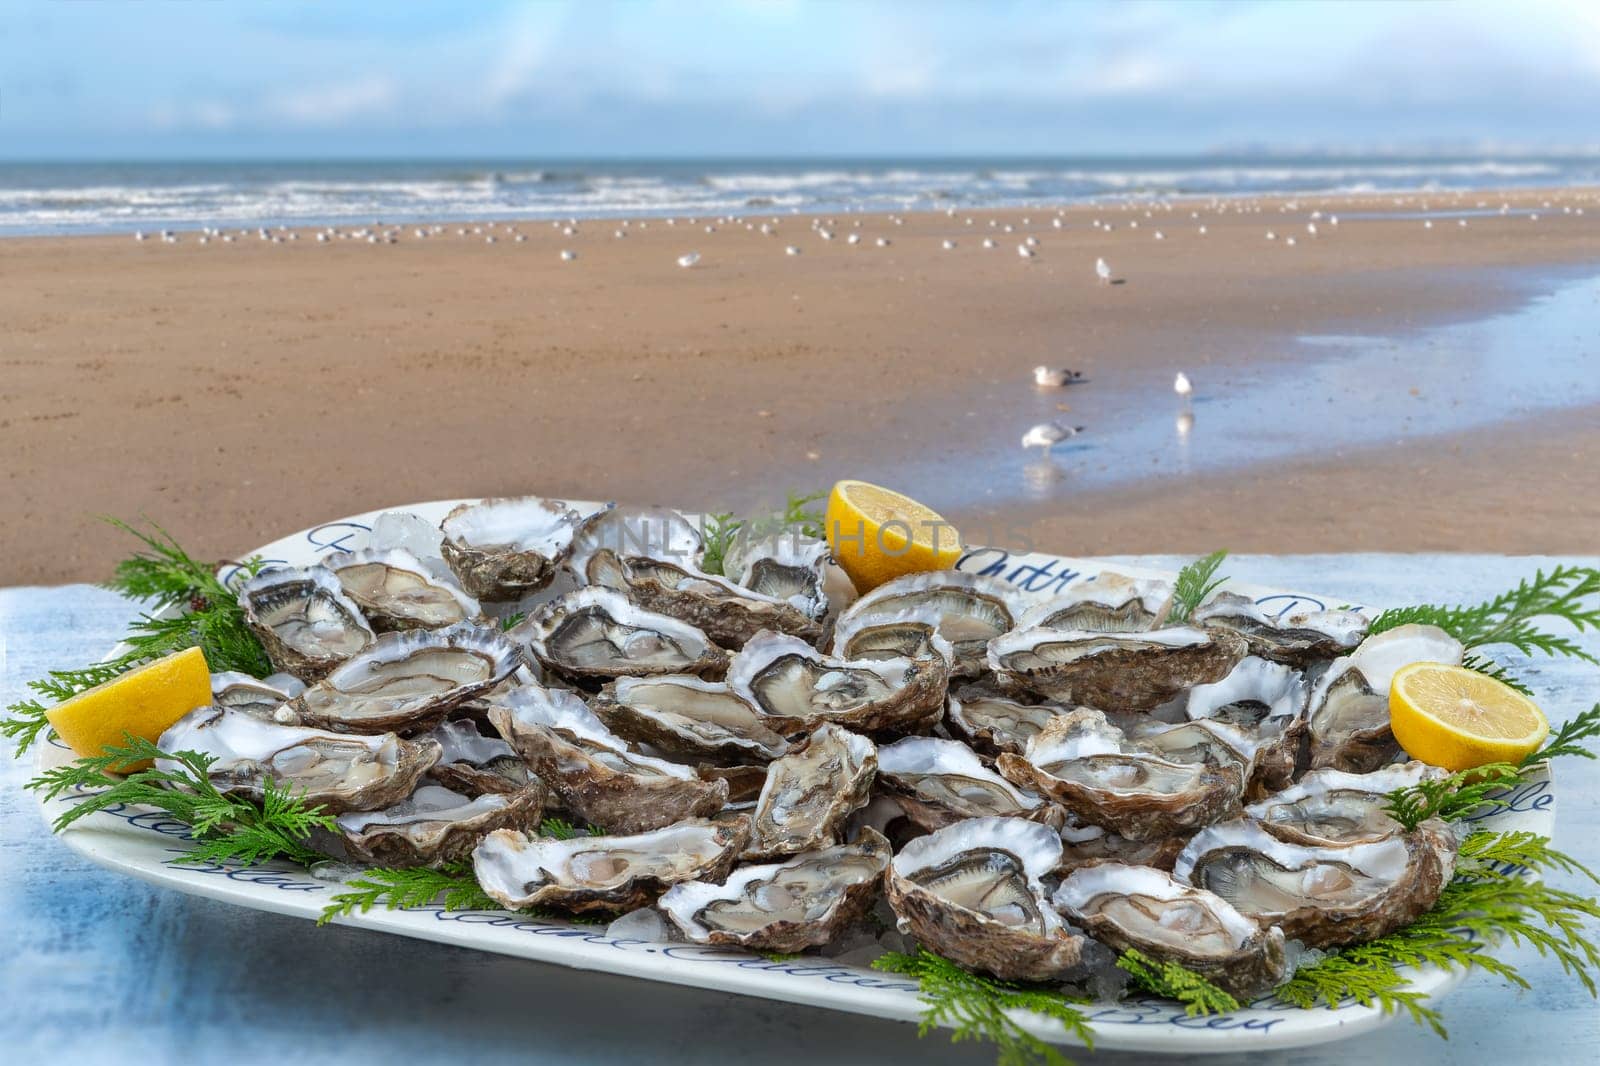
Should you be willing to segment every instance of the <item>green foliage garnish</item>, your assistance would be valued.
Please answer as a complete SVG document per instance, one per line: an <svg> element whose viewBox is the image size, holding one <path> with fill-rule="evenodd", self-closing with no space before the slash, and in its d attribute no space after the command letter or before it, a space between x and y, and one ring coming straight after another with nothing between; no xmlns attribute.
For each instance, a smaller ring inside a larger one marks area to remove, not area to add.
<svg viewBox="0 0 1600 1066"><path fill-rule="evenodd" d="M107 517L108 523L135 536L148 549L118 564L114 577L103 586L130 597L149 601L152 610L134 622L125 640L131 649L115 659L78 670L51 671L45 678L29 682L28 687L48 702L30 698L7 707L8 717L0 721L0 733L16 741L15 755L20 756L49 729L45 715L48 707L110 680L141 664L188 647L200 646L212 671L238 670L262 678L273 670L264 650L249 629L234 594L216 578L213 567L194 560L162 528L152 525L148 533L119 520ZM185 612L175 617L154 617L157 613L176 606ZM259 559L242 564L252 576L260 567Z"/></svg>
<svg viewBox="0 0 1600 1066"><path fill-rule="evenodd" d="M802 495L790 494L781 510L765 515L741 519L729 511L706 515L703 531L704 547L701 568L708 573L725 576L724 571L726 553L740 533L747 531L755 537L777 532L796 533L821 540L824 536L825 527L824 512L812 506L828 497L827 491Z"/></svg>
<svg viewBox="0 0 1600 1066"><path fill-rule="evenodd" d="M1580 742L1600 736L1600 703L1596 703L1589 711L1581 713L1559 727L1556 732L1547 738L1543 746L1524 760L1524 766L1561 756L1576 756L1592 760L1598 757L1586 747L1581 746Z"/></svg>
<svg viewBox="0 0 1600 1066"><path fill-rule="evenodd" d="M526 612L517 611L510 614L499 621L499 627L502 632L507 632L514 628L526 618Z"/></svg>
<svg viewBox="0 0 1600 1066"><path fill-rule="evenodd" d="M830 493L824 491L803 495L790 494L780 518L783 530L797 531L806 536L817 539L825 539L825 510L812 506L827 499Z"/></svg>
<svg viewBox="0 0 1600 1066"><path fill-rule="evenodd" d="M1600 568L1558 566L1548 573L1537 571L1534 578L1520 582L1516 588L1475 606L1448 606L1427 605L1390 609L1381 613L1368 628L1374 635L1407 623L1435 625L1456 637L1468 650L1498 645L1514 647L1525 655L1542 654L1577 658L1600 665L1600 660L1584 650L1572 636L1548 632L1534 623L1542 619L1563 619L1579 631L1600 628Z"/></svg>
<svg viewBox="0 0 1600 1066"><path fill-rule="evenodd" d="M1234 997L1199 974L1175 962L1154 960L1135 949L1128 949L1122 953L1116 965L1130 974L1135 985L1153 994L1176 1000L1185 1005L1185 1014L1190 1017L1237 1011L1241 1006Z"/></svg>
<svg viewBox="0 0 1600 1066"><path fill-rule="evenodd" d="M58 833L86 815L122 805L140 805L158 808L192 827L197 846L175 862L253 864L280 857L305 865L323 858L308 843L314 829L336 831L334 819L319 806L312 807L270 780L266 784L261 805L221 793L208 777L214 757L191 751L168 754L147 740L125 735L123 747L107 747L103 754L44 771L25 786L50 800L76 790L101 789L79 800L56 820L52 828ZM115 768L157 758L178 764L174 767L144 769L122 777L114 775Z"/></svg>
<svg viewBox="0 0 1600 1066"><path fill-rule="evenodd" d="M725 555L742 525L732 512L719 512L707 516L704 534L704 548L701 567L707 574L724 575Z"/></svg>
<svg viewBox="0 0 1600 1066"><path fill-rule="evenodd" d="M873 961L872 968L916 978L925 1007L918 1031L923 1036L942 1024L952 1026L952 1042L986 1040L996 1044L999 1066L1029 1066L1041 1063L1050 1066L1069 1066L1070 1062L1059 1050L1030 1033L1007 1014L1011 1010L1028 1010L1060 1021L1064 1029L1092 1050L1093 1036L1084 1014L1074 1006L1075 1001L1055 990L998 980L970 973L948 959L920 948L915 956L891 951Z"/></svg>
<svg viewBox="0 0 1600 1066"><path fill-rule="evenodd" d="M377 868L365 870L359 878L345 883L346 891L336 894L318 919L318 925L324 925L339 917L359 912L364 913L381 904L388 910L427 906L443 895L444 910L502 910L501 905L485 893L477 881L470 862L458 861L440 869L418 868Z"/></svg>
<svg viewBox="0 0 1600 1066"><path fill-rule="evenodd" d="M1184 567L1179 573L1175 581L1171 607L1167 620L1169 624L1177 625L1187 622L1195 609L1226 581L1226 577L1218 578L1214 576L1228 554L1225 550L1218 550Z"/></svg>
<svg viewBox="0 0 1600 1066"><path fill-rule="evenodd" d="M588 825L586 829L580 829L567 820L559 818L546 818L540 824L537 831L539 835L566 841L579 836L597 837L607 835L605 830L592 824Z"/></svg>

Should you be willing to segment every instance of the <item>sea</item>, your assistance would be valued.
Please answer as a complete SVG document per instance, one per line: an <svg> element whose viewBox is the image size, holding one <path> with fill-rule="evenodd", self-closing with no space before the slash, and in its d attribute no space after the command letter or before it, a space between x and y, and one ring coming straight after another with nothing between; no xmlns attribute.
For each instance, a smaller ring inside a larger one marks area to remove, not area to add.
<svg viewBox="0 0 1600 1066"><path fill-rule="evenodd" d="M0 162L0 235L107 233L162 227L361 224L426 220L715 215L746 212L803 213L1002 207L1145 198L1508 188L1600 184L1600 155L1483 157L1207 155L1127 158L582 160L478 159L411 161Z"/></svg>

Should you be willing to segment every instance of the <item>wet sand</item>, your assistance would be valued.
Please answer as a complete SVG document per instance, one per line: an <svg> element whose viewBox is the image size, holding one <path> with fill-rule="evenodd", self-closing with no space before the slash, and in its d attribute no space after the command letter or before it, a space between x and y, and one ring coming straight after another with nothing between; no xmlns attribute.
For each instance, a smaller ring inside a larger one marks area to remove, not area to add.
<svg viewBox="0 0 1600 1066"><path fill-rule="evenodd" d="M1291 387L1311 364L1337 367L1347 354L1298 342L1306 334L1395 338L1398 354L1378 370L1378 387L1430 400L1454 373L1437 350L1426 368L1404 346L1432 330L1515 309L1600 273L1600 199L1590 190L1428 197L1436 225L1424 229L1417 198L1304 198L1226 214L1198 201L1174 209L1070 208L1059 231L1049 210L836 217L826 242L804 217L783 216L771 237L733 225L633 223L619 240L615 220L582 223L573 237L540 222L516 223L526 242L454 232L418 241L407 224L399 244L289 242L137 243L127 236L0 241L0 441L7 505L0 517L0 585L101 579L128 544L93 515L150 516L199 553L221 558L318 521L410 500L523 492L741 510L854 475L902 487L978 530L1012 525L1037 548L1062 552L1424 550L1592 552L1600 509L1600 405L1575 385L1526 403L1493 386L1415 424L1385 408L1364 423L1347 417L1374 380L1334 386L1325 400L1340 432L1331 448L1312 429L1185 467L1126 419L1174 424L1173 370L1186 369L1198 384L1190 446L1250 432L1249 413L1222 407L1222 388ZM1028 425L1047 416L1089 427L1046 465L1014 444ZM1054 394L1034 391L1028 373L1037 362L1078 367L1090 382ZM1565 325L1563 373L1600 353L1592 320ZM1304 229L1313 209L1346 216L1314 237ZM1548 373L1541 341L1525 357L1530 382ZM1104 256L1127 284L1096 284L1095 257ZM1480 200L1519 210L1454 220ZM1015 252L1027 233L1040 241L1031 261ZM674 262L692 249L703 257L693 270Z"/></svg>

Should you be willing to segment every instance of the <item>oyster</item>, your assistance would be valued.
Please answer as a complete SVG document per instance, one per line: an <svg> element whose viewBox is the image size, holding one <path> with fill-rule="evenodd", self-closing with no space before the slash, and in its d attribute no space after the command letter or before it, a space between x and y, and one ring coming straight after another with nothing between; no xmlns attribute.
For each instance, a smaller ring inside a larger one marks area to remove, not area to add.
<svg viewBox="0 0 1600 1066"><path fill-rule="evenodd" d="M1106 862L1077 868L1063 880L1051 900L1067 919L1118 953L1133 949L1159 961L1175 962L1199 974L1235 996L1248 997L1275 987L1285 975L1284 934L1277 928L1264 929L1220 896L1184 883L1161 871L1115 862Z"/></svg>
<svg viewBox="0 0 1600 1066"><path fill-rule="evenodd" d="M1317 847L1283 842L1252 821L1238 820L1205 828L1192 839L1174 863L1174 877L1215 893L1261 924L1281 926L1285 937L1302 940L1308 947L1331 947L1371 940L1408 925L1432 907L1454 870L1456 843L1443 825L1427 827L1407 836L1336 847Z"/></svg>
<svg viewBox="0 0 1600 1066"><path fill-rule="evenodd" d="M184 716L161 736L157 744L167 752L196 751L216 759L207 775L220 791L260 802L270 781L331 814L387 807L410 795L423 775L441 755L438 745L430 740L406 741L391 733L366 736L351 736L268 722L238 711L204 706ZM158 769L175 769L167 760L157 760Z"/></svg>
<svg viewBox="0 0 1600 1066"><path fill-rule="evenodd" d="M534 769L568 810L578 817L609 832L636 834L688 818L708 817L720 811L727 799L727 782L703 780L692 768L633 751L623 740L610 732L575 693L525 685L499 696L488 712L491 724Z"/></svg>
<svg viewBox="0 0 1600 1066"><path fill-rule="evenodd" d="M295 722L339 732L423 731L431 727L456 707L498 685L512 674L520 660L518 649L500 634L464 623L447 629L387 633L287 704Z"/></svg>
<svg viewBox="0 0 1600 1066"><path fill-rule="evenodd" d="M473 853L474 873L483 890L507 908L552 907L574 913L630 911L649 904L671 885L693 880L720 882L727 877L748 838L748 826L743 817L719 821L687 820L645 833L625 836L580 836L565 840L533 837L508 828L488 834Z"/></svg>
<svg viewBox="0 0 1600 1066"><path fill-rule="evenodd" d="M1019 789L984 765L973 750L958 741L926 737L908 737L878 748L878 782L894 795L909 819L924 830L932 831L969 817L1018 816L1059 825L1064 812L1031 793Z"/></svg>
<svg viewBox="0 0 1600 1066"><path fill-rule="evenodd" d="M911 732L931 727L942 716L948 673L942 659L841 660L828 657L798 638L766 632L751 640L733 659L728 672L728 689L764 714L814 723L826 721L869 732L886 731Z"/></svg>
<svg viewBox="0 0 1600 1066"><path fill-rule="evenodd" d="M431 567L408 549L395 548L336 553L325 557L321 564L334 574L346 595L358 605L377 631L385 631L444 628L479 618L483 614L480 605L448 577Z"/></svg>
<svg viewBox="0 0 1600 1066"><path fill-rule="evenodd" d="M604 552L618 560L645 559L677 564L686 568L699 569L704 550L703 539L699 530L678 512L664 508L627 508L609 507L589 516L579 524L566 566L582 581L589 581L590 565L595 555Z"/></svg>
<svg viewBox="0 0 1600 1066"><path fill-rule="evenodd" d="M841 617L835 628L832 650L834 656L843 659L940 658L950 665L954 660L954 649L938 631L944 616L938 606L924 605L901 611L866 612Z"/></svg>
<svg viewBox="0 0 1600 1066"><path fill-rule="evenodd" d="M508 794L518 792L535 779L530 768L501 737L483 735L477 722L467 717L440 722L427 736L440 744L442 755L428 775L449 789L470 795L489 793Z"/></svg>
<svg viewBox="0 0 1600 1066"><path fill-rule="evenodd" d="M1334 661L1317 680L1309 696L1306 717L1310 766L1364 774L1399 757L1400 749L1391 732L1388 704L1390 683L1397 669L1412 662L1427 661L1459 664L1464 656L1461 643L1434 626L1403 625L1366 639L1351 655Z"/></svg>
<svg viewBox="0 0 1600 1066"><path fill-rule="evenodd" d="M1327 610L1295 614L1279 621L1269 617L1252 599L1230 592L1221 592L1193 612L1192 621L1197 625L1227 629L1237 633L1248 641L1251 655L1301 668L1346 654L1366 636L1367 618L1351 610Z"/></svg>
<svg viewBox="0 0 1600 1066"><path fill-rule="evenodd" d="M239 592L239 602L250 628L260 640L274 666L310 684L373 641L376 634L358 606L345 595L339 582L325 569L314 567L268 570L245 582Z"/></svg>
<svg viewBox="0 0 1600 1066"><path fill-rule="evenodd" d="M1243 658L1223 680L1191 688L1184 707L1190 720L1214 722L1223 727L1251 730L1257 742L1246 790L1247 798L1258 798L1286 786L1292 778L1305 725L1303 717L1307 690L1300 674L1287 666L1251 655Z"/></svg>
<svg viewBox="0 0 1600 1066"><path fill-rule="evenodd" d="M1022 612L1022 600L1013 587L994 578L952 571L940 571L903 576L890 581L862 596L840 615L837 626L851 632L863 627L866 616L882 617L899 615L924 607L940 612L939 634L952 647L954 658L953 675L961 677L977 676L983 669L985 648L990 640L1012 629Z"/></svg>
<svg viewBox="0 0 1600 1066"><path fill-rule="evenodd" d="M1286 730L1251 730L1217 719L1201 719L1170 724L1150 719L1135 719L1126 729L1127 737L1138 747L1176 762L1221 764L1232 761L1237 763L1246 782L1245 796L1257 798L1288 782L1294 768L1294 750Z"/></svg>
<svg viewBox="0 0 1600 1066"><path fill-rule="evenodd" d="M744 589L726 578L705 573L691 565L639 556L619 558L603 548L590 556L585 575L591 584L617 589L642 608L682 620L698 628L722 646L737 649L763 629L792 634L814 643L822 634L820 623L785 600Z"/></svg>
<svg viewBox="0 0 1600 1066"><path fill-rule="evenodd" d="M1273 835L1291 843L1327 847L1377 841L1401 832L1401 827L1386 811L1389 791L1414 786L1424 780L1438 780L1448 775L1444 770L1414 761L1385 767L1369 774L1351 774L1331 769L1312 770L1291 787L1245 808L1245 813Z"/></svg>
<svg viewBox="0 0 1600 1066"><path fill-rule="evenodd" d="M1060 862L1061 843L1055 829L1020 818L979 818L962 821L907 843L892 861L886 880L887 896L901 927L921 944L963 966L1009 980L1048 980L1060 978L1078 964L1085 940L1069 930L1047 900L1042 881Z"/></svg>
<svg viewBox="0 0 1600 1066"><path fill-rule="evenodd" d="M1149 630L1155 626L1172 594L1172 584L1163 580L1135 578L1107 571L1090 578L1075 582L1059 594L1029 608L1018 621L1018 628L1040 628L1097 632L1133 632Z"/></svg>
<svg viewBox="0 0 1600 1066"><path fill-rule="evenodd" d="M487 793L471 798L438 785L421 785L410 797L381 810L345 813L336 819L348 852L353 859L385 867L440 866L466 858L484 835L498 829L524 829L539 822L545 790L536 780L514 794Z"/></svg>
<svg viewBox="0 0 1600 1066"><path fill-rule="evenodd" d="M1106 860L1115 860L1126 864L1170 871L1177 856L1189 839L1188 835L1175 836L1151 841L1133 841L1099 827L1083 824L1075 818L1069 817L1069 822L1059 830L1064 848L1059 871L1067 872L1084 865Z"/></svg>
<svg viewBox="0 0 1600 1066"><path fill-rule="evenodd" d="M785 601L811 619L821 621L828 613L830 600L826 590L827 570L831 558L829 546L825 541L791 532L780 532L751 539L738 537L724 558L724 571L741 586L758 594Z"/></svg>
<svg viewBox="0 0 1600 1066"><path fill-rule="evenodd" d="M575 683L595 685L624 676L654 676L683 673L719 678L727 668L727 656L702 631L682 621L638 608L616 590L591 586L561 595L510 631L511 638L527 643L536 659L550 671Z"/></svg>
<svg viewBox="0 0 1600 1066"><path fill-rule="evenodd" d="M661 897L657 905L691 942L733 946L769 952L791 953L826 944L863 914L877 893L882 876L892 857L888 841L872 828L863 828L853 842L803 853L778 864L741 866L721 884L697 880L676 884Z"/></svg>
<svg viewBox="0 0 1600 1066"><path fill-rule="evenodd" d="M1175 762L1138 749L1096 709L1081 708L1058 716L1029 742L1024 757L1006 753L998 757L998 771L1016 785L1034 789L1062 804L1081 820L1096 825L1133 840L1146 841L1168 837L1238 814L1244 778L1236 760L1221 765Z"/></svg>
<svg viewBox="0 0 1600 1066"><path fill-rule="evenodd" d="M1194 685L1222 680L1244 655L1246 648L1244 639L1228 631L1177 627L1134 633L1099 633L1038 628L1013 630L989 642L987 663L1004 687L1060 701L1087 704L1123 712L1148 711Z"/></svg>
<svg viewBox="0 0 1600 1066"><path fill-rule="evenodd" d="M481 601L492 602L516 600L549 584L572 545L579 516L563 504L534 497L491 499L455 507L441 522L441 554L467 593Z"/></svg>
<svg viewBox="0 0 1600 1066"><path fill-rule="evenodd" d="M997 693L986 685L969 684L956 691L947 700L946 721L951 730L968 741L979 752L993 757L1003 751L1021 755L1025 749L1027 742L1057 715L1068 709L1053 703L1027 704Z"/></svg>
<svg viewBox="0 0 1600 1066"><path fill-rule="evenodd" d="M622 678L605 686L592 704L593 711L607 726L629 740L649 744L672 755L768 762L788 752L789 744L780 729L791 734L804 731L804 723L766 716L731 691L726 684L689 676L667 676L651 678Z"/></svg>
<svg viewBox="0 0 1600 1066"><path fill-rule="evenodd" d="M276 674L264 679L258 679L246 673L228 671L213 673L211 677L212 702L215 706L230 709L267 721L276 721L276 713L283 704L305 689L305 684L290 674Z"/></svg>
<svg viewBox="0 0 1600 1066"><path fill-rule="evenodd" d="M752 815L750 844L745 859L757 860L790 855L835 844L849 815L867 803L877 767L876 749L869 739L827 723L814 732L802 745L768 766L767 776Z"/></svg>

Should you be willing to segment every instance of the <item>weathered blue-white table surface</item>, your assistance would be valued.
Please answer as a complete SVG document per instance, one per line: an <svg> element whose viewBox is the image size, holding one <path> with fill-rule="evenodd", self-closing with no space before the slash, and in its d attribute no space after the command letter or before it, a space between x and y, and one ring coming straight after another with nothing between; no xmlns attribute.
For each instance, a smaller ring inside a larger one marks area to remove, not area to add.
<svg viewBox="0 0 1600 1066"><path fill-rule="evenodd" d="M268 1063L599 1063L759 1061L765 1064L855 1062L990 1063L993 1051L978 1045L951 1046L938 1034L919 1040L909 1025L561 968L364 931L328 927L159 890L89 865L51 837L21 786L29 769L5 757L0 772L0 1057L9 1062ZM1248 1057L1252 1063L1495 1063L1593 1061L1600 1044L1600 1007L1554 964L1525 949L1511 953L1534 988L1525 992L1479 973L1442 1003L1448 1043L1404 1020L1348 1043ZM1315 591L1360 604L1478 601L1555 560L1446 555L1235 557L1227 572L1243 580ZM25 681L52 667L97 659L120 636L132 612L129 604L97 589L74 587L0 590L0 704L20 698ZM1600 869L1600 765L1579 763L1559 770L1558 846ZM1600 700L1600 670L1543 660L1524 670L1554 721ZM1121 561L1175 569L1184 559L1140 556ZM1140 1056L1101 1054L1095 1062L1133 1061ZM1586 646L1600 653L1600 639L1589 633Z"/></svg>

